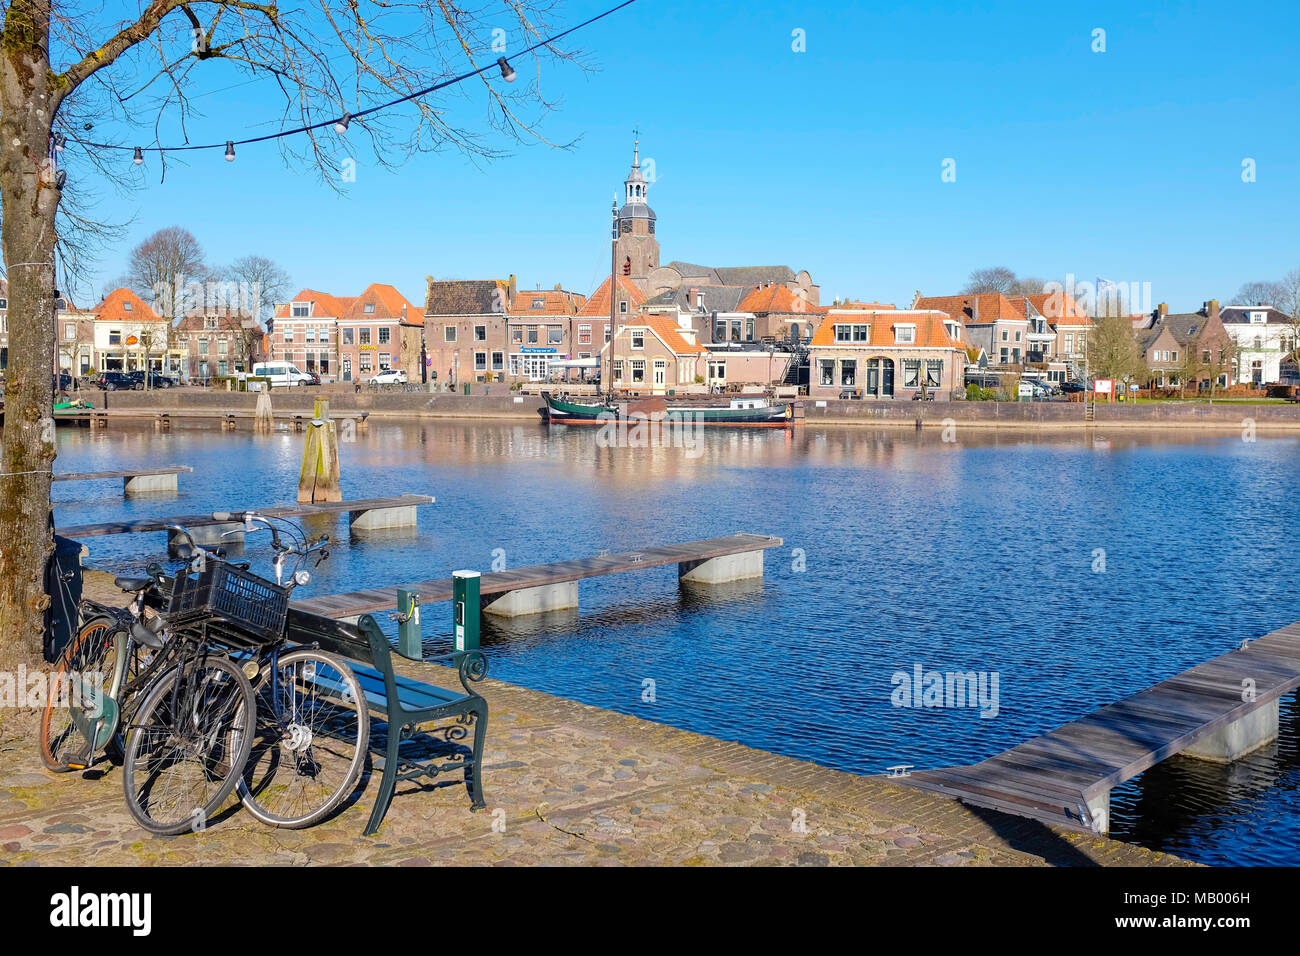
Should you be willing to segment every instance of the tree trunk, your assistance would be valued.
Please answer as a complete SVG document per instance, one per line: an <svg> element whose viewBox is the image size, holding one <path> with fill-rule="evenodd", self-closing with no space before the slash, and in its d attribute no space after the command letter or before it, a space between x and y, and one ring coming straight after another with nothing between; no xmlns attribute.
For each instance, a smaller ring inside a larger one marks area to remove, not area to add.
<svg viewBox="0 0 1300 956"><path fill-rule="evenodd" d="M8 312L11 357L5 389L5 420L0 458L0 670L37 657L40 652L44 625L43 612L50 602L44 591L44 568L52 549L50 495L51 471L55 453L51 379L55 353L54 272L55 214L60 196L48 158L52 123L48 32L50 12L49 0L12 0L5 15L4 45L0 52L0 200L3 204L3 223L0 237L9 285Z"/></svg>

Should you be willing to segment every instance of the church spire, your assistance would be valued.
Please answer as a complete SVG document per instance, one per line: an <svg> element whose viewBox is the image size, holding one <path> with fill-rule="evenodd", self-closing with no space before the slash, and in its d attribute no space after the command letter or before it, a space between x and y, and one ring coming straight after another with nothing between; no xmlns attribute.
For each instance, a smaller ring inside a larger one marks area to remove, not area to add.
<svg viewBox="0 0 1300 956"><path fill-rule="evenodd" d="M639 159L639 138L634 143L634 161L628 177L625 181L626 194L625 203L645 205L647 201L647 195L648 183L641 171L641 165Z"/></svg>

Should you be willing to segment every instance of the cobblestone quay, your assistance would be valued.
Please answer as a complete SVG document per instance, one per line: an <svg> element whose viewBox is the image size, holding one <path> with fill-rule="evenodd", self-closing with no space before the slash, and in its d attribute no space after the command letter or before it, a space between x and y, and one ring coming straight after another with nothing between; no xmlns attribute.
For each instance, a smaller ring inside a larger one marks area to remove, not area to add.
<svg viewBox="0 0 1300 956"><path fill-rule="evenodd" d="M488 809L473 813L459 774L433 786L426 781L400 784L382 829L373 838L360 837L378 782L367 773L362 789L341 814L307 831L265 828L240 809L236 800L203 831L172 838L158 838L136 826L124 806L120 768L100 763L98 773L53 775L43 771L29 724L7 720L0 727L0 865L368 864L387 865L927 865L950 866L1061 865L1181 865L1181 859L1101 837L1059 831L1040 823L978 810L894 784L885 778L856 776L488 679L481 686L491 708L484 778ZM451 688L455 677L448 668L409 666L404 672Z"/></svg>

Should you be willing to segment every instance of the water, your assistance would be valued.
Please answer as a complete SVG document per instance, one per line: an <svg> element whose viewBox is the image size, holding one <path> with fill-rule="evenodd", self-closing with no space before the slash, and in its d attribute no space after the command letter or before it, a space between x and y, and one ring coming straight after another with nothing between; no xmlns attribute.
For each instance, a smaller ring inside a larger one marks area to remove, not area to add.
<svg viewBox="0 0 1300 956"><path fill-rule="evenodd" d="M703 595L679 590L671 567L583 582L581 611L484 626L493 676L535 689L854 772L877 773L899 762L926 768L980 760L1300 618L1295 489L1300 473L1298 440L1118 433L1099 439L959 432L957 443L902 430L708 430L698 456L680 448L598 448L594 431L525 424L375 424L341 451L344 498L419 492L437 495L438 504L420 509L419 530L349 538L345 519L311 520L306 527L343 538L306 593L321 594L450 575L457 568L488 570L496 556L510 567L743 531L779 535L786 546L768 552L765 579ZM1283 701L1281 739L1229 768L1175 758L1113 793L1112 835L1214 864L1299 864L1300 717L1293 694ZM114 427L101 433L60 428L58 470L90 471L169 462L193 465L176 496L123 501L119 482L55 484L56 518L62 524L264 506L293 500L303 436L179 430L163 435ZM984 720L977 709L905 709L891 706L892 674L924 669L998 673L998 716ZM107 568L138 567L165 547L160 534L91 539L92 562ZM424 615L433 643L446 641L451 617L445 604ZM250 537L247 554L266 568L264 546Z"/></svg>

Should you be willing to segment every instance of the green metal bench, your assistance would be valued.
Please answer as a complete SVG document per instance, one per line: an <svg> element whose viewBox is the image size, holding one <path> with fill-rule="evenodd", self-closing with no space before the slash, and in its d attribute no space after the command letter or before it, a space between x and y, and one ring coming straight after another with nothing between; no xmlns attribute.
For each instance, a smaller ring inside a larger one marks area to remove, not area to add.
<svg viewBox="0 0 1300 956"><path fill-rule="evenodd" d="M375 757L373 770L382 770L380 789L364 833L368 836L378 831L398 781L438 775L463 769L474 811L485 806L481 777L488 713L487 701L470 686L486 677L486 658L477 650L424 658L407 657L395 651L370 614L361 616L356 625L291 609L288 617L289 642L313 646L348 659L364 693L370 712L382 715L387 723L387 739L383 758ZM401 742L414 736L421 724L452 720L454 725L445 729L449 741L468 734L467 725L473 724L473 742L471 755L457 759L414 759L399 755ZM454 661L465 693L444 689L395 674L393 667L393 655L423 662Z"/></svg>

